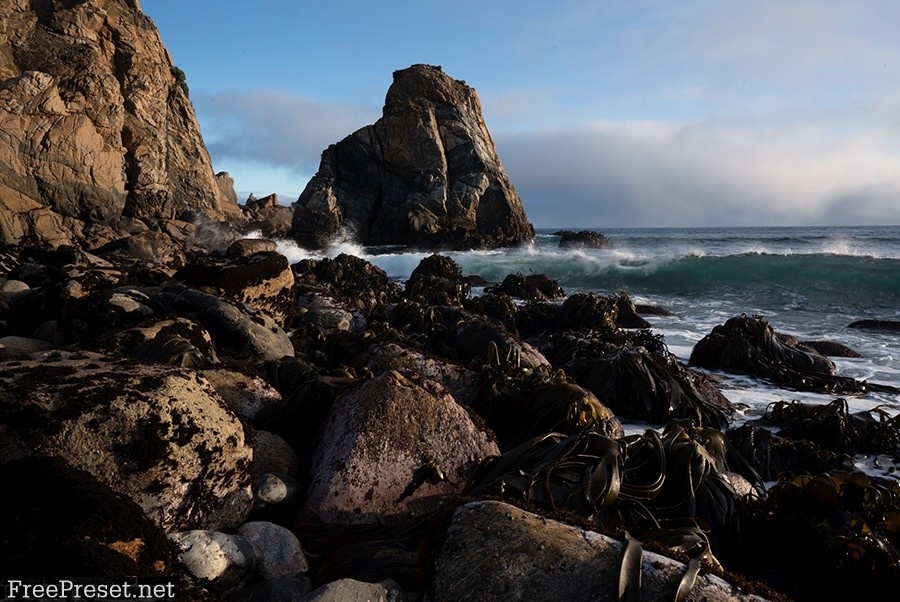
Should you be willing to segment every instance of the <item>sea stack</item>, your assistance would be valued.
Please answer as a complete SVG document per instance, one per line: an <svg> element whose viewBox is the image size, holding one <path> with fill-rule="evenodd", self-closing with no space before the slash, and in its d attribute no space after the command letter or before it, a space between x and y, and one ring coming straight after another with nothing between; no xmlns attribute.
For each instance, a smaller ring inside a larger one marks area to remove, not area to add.
<svg viewBox="0 0 900 602"><path fill-rule="evenodd" d="M155 228L161 222L199 211L214 220L241 219L233 191L224 190L231 179L215 175L180 71L173 64L152 21L142 13L137 0L91 0L83 2L4 0L0 5L0 107L0 129L5 137L0 149L0 244L73 245L95 246L120 237L120 230Z"/></svg>
<svg viewBox="0 0 900 602"><path fill-rule="evenodd" d="M365 245L405 245L424 248L460 249L491 248L516 245L534 236L520 199L503 168L483 118L479 99L474 89L446 75L439 66L415 65L395 72L380 120L360 129L323 151L319 169L294 205L292 236L305 247L319 248L345 236Z"/></svg>

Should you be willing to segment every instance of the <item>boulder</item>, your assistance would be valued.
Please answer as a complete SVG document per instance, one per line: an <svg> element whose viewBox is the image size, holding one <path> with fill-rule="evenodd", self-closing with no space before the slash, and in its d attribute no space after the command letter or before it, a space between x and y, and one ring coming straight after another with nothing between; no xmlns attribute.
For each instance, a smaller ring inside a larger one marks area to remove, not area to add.
<svg viewBox="0 0 900 602"><path fill-rule="evenodd" d="M320 248L346 234L364 245L408 245L425 248L491 248L516 245L533 237L534 231L526 217L522 203L503 168L483 118L477 93L463 82L451 79L437 66L417 65L394 72L394 80L387 94L382 119L359 130L324 150L317 174L311 179L295 204L291 234L304 247Z"/></svg>
<svg viewBox="0 0 900 602"><path fill-rule="evenodd" d="M432 601L441 602L471 600L494 601L519 600L620 601L618 589L624 544L609 537L542 517L500 502L478 501L461 506L456 512L435 562ZM654 600L673 599L686 568L684 564L651 552L644 552L640 565L641 576L640 591L633 599ZM713 575L702 573L697 577L690 599L743 602L760 599Z"/></svg>
<svg viewBox="0 0 900 602"><path fill-rule="evenodd" d="M303 574L309 570L309 565L304 555L300 542L294 534L286 528L269 522L261 521L253 521L243 524L236 532L259 550L260 565L258 571L263 578L271 579L283 576Z"/></svg>
<svg viewBox="0 0 900 602"><path fill-rule="evenodd" d="M293 344L288 336L275 320L266 313L252 309L237 301L230 302L211 294L178 285L170 285L153 297L161 304L195 319L208 329L220 354L263 359L278 359L294 354Z"/></svg>
<svg viewBox="0 0 900 602"><path fill-rule="evenodd" d="M137 2L126 0L94 0L87 2L35 2L12 0L0 4L0 103L5 109L0 115L0 127L7 139L0 152L0 243L34 242L45 245L84 244L94 247L117 238L118 221L123 215L149 221L174 218L185 212L198 211L217 219L240 219L240 210L215 178L192 105L152 21L141 12Z"/></svg>
<svg viewBox="0 0 900 602"><path fill-rule="evenodd" d="M312 472L306 506L326 521L357 523L378 523L411 511L414 504L427 498L459 492L475 465L485 457L500 453L489 434L477 428L468 415L448 394L427 388L427 381L413 381L394 371L389 371L338 397L333 404L320 433L312 463Z"/></svg>
<svg viewBox="0 0 900 602"><path fill-rule="evenodd" d="M347 578L328 583L312 591L304 598L304 602L406 602L409 598L399 584L390 579L376 583L370 583Z"/></svg>
<svg viewBox="0 0 900 602"><path fill-rule="evenodd" d="M282 398L281 394L262 378L234 370L217 368L203 370L202 374L210 383L229 409L242 419L252 422L259 411L266 406L279 402Z"/></svg>
<svg viewBox="0 0 900 602"><path fill-rule="evenodd" d="M276 252L269 252L236 257L223 260L208 259L190 264L181 269L174 275L174 279L179 280L193 287L215 295L240 302L245 305L268 314L282 327L286 325L293 311L294 300L293 296L294 276L286 257Z"/></svg>
<svg viewBox="0 0 900 602"><path fill-rule="evenodd" d="M152 520L165 529L224 528L238 525L250 510L252 450L241 422L227 409L207 381L199 375L164 366L144 364L83 352L50 351L34 354L30 360L0 363L0 376L5 384L0 390L0 452L0 462L36 455L60 457L134 500Z"/></svg>
<svg viewBox="0 0 900 602"><path fill-rule="evenodd" d="M134 501L118 493L89 473L75 468L60 458L30 457L0 465L0 563L6 576L20 578L44 578L101 577L105 579L144 577L160 578L172 574L175 560L167 544L164 532L148 518Z"/></svg>
<svg viewBox="0 0 900 602"><path fill-rule="evenodd" d="M296 453L287 441L275 434L264 430L256 430L256 443L254 448L253 472L255 477L268 473L283 473L295 477L299 476L301 471L300 462Z"/></svg>
<svg viewBox="0 0 900 602"><path fill-rule="evenodd" d="M241 208L247 224L244 230L249 231L259 231L263 236L281 238L288 234L291 228L293 214L291 208L285 205L281 205L276 194L272 194L257 200L252 194Z"/></svg>
<svg viewBox="0 0 900 602"><path fill-rule="evenodd" d="M187 531L170 533L168 536L178 550L178 559L194 577L212 582L221 587L235 586L247 580L256 573L261 562L261 554L258 548L239 535L232 535L216 531L196 529Z"/></svg>
<svg viewBox="0 0 900 602"><path fill-rule="evenodd" d="M369 350L366 368L376 375L389 370L393 370L405 375L417 375L439 385L450 392L457 402L469 406L475 402L479 393L482 376L479 372L463 365L427 355L393 342L375 343Z"/></svg>

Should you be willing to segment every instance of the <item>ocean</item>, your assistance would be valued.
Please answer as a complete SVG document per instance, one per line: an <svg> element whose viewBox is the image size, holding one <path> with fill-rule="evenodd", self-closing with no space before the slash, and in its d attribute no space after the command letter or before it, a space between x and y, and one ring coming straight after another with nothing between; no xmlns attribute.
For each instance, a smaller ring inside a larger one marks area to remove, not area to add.
<svg viewBox="0 0 900 602"><path fill-rule="evenodd" d="M655 228L651 229L585 228L601 232L613 241L614 249L559 249L555 230L541 229L532 243L511 249L443 253L453 258L467 275L479 275L491 282L499 282L509 273L543 273L558 281L567 294L579 292L611 293L625 290L634 302L662 307L673 313L673 317L646 316L654 332L662 335L670 351L686 364L694 344L718 325L741 313L763 316L777 332L793 335L802 340L828 340L845 344L864 356L858 359L833 358L839 375L900 388L900 338L895 334L847 328L852 322L865 319L900 320L900 226L851 227ZM835 396L781 389L748 377L717 373L725 397L746 409L735 418L735 424L761 416L769 404L783 399L828 404ZM363 257L397 280L405 280L428 253L395 248L367 249L343 242L326 251L328 257L343 252ZM846 399L852 412L880 406L894 415L900 412L900 397L890 393L874 392ZM282 240L279 249L292 263L304 257L321 257ZM882 457L880 473L900 469ZM626 423L627 432L641 432L649 425ZM859 458L860 467L873 471L873 458Z"/></svg>

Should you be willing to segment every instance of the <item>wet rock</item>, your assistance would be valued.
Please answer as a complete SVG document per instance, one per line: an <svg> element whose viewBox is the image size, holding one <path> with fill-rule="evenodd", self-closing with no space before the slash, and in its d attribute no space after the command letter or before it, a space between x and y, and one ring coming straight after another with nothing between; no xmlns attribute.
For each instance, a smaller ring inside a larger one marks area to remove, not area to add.
<svg viewBox="0 0 900 602"><path fill-rule="evenodd" d="M615 246L612 240L601 233L593 231L577 231L562 230L553 233L560 237L558 245L561 248L573 248L578 249L582 248L601 249L609 249Z"/></svg>
<svg viewBox="0 0 900 602"><path fill-rule="evenodd" d="M843 344L832 341L802 341L801 344L804 347L808 347L816 352L829 357L854 358L863 358L862 354Z"/></svg>
<svg viewBox="0 0 900 602"><path fill-rule="evenodd" d="M442 255L434 254L421 260L418 266L414 269L405 285L405 294L406 298L432 305L461 306L470 292L470 286L463 276L460 266L450 258Z"/></svg>
<svg viewBox="0 0 900 602"><path fill-rule="evenodd" d="M191 530L171 533L167 535L177 548L179 560L195 578L213 581L220 586L233 586L246 580L256 572L261 561L261 552L242 536L207 530Z"/></svg>
<svg viewBox="0 0 900 602"><path fill-rule="evenodd" d="M465 412L448 394L427 389L424 382L415 382L392 370L347 392L335 400L318 439L306 506L327 521L375 523L403 514L415 503L434 496L457 492L464 484L475 464L485 457L499 453L496 445L487 434L477 428Z"/></svg>
<svg viewBox="0 0 900 602"><path fill-rule="evenodd" d="M207 381L198 375L163 366L144 364L83 352L48 352L37 353L31 360L1 363L0 372L4 385L0 390L0 423L7 433L0 441L0 457L6 460L35 455L59 456L134 500L151 519L166 529L219 528L238 525L251 509L250 470L252 451L240 422L228 411Z"/></svg>
<svg viewBox="0 0 900 602"><path fill-rule="evenodd" d="M405 602L409 599L403 589L394 581L388 580L377 583L370 583L349 579L341 579L322 586L311 592L304 598L304 602Z"/></svg>
<svg viewBox="0 0 900 602"><path fill-rule="evenodd" d="M896 393L896 388L876 385L836 375L834 362L818 352L805 350L795 343L796 339L779 334L760 316L741 315L729 319L725 324L717 326L693 347L689 364L713 370L721 370L766 378L780 385L800 390L841 393L859 393L877 388Z"/></svg>
<svg viewBox="0 0 900 602"><path fill-rule="evenodd" d="M612 330L618 327L625 328L650 328L650 324L638 315L631 301L624 295L614 295L603 297L590 293L579 293L570 296L564 301L560 310L561 326L569 330Z"/></svg>
<svg viewBox="0 0 900 602"><path fill-rule="evenodd" d="M457 510L435 562L432 599L441 602L476 599L487 601L519 599L615 601L620 599L617 588L624 547L622 543L603 535L547 519L500 502L480 501L464 505ZM686 567L682 563L646 551L642 558L640 599L654 600L673 599ZM696 582L691 599L744 601L758 599L715 576L701 573Z"/></svg>
<svg viewBox="0 0 900 602"><path fill-rule="evenodd" d="M517 274L511 274L506 276L500 285L498 285L497 290L517 298L535 300L551 300L565 297L565 293L556 280L550 279L546 274L531 274L527 275Z"/></svg>
<svg viewBox="0 0 900 602"><path fill-rule="evenodd" d="M254 521L243 524L236 533L258 548L260 555L260 565L257 572L265 579L271 579L283 576L297 575L309 571L309 565L305 557L299 541L293 533L284 527L269 522L259 521Z"/></svg>
<svg viewBox="0 0 900 602"><path fill-rule="evenodd" d="M0 554L0 564L5 574L15 578L87 577L118 578L149 577L160 578L174 574L175 558L167 544L164 532L144 515L143 511L134 501L116 492L88 472L75 468L59 458L33 457L0 464Z"/></svg>
<svg viewBox="0 0 900 602"><path fill-rule="evenodd" d="M900 332L900 321L882 320L869 319L856 321L847 326L851 328L881 332L893 333Z"/></svg>

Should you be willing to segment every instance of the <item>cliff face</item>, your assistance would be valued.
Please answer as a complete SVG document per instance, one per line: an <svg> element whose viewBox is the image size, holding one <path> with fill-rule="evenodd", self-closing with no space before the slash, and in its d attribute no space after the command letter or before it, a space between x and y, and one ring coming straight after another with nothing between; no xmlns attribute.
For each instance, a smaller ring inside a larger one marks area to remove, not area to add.
<svg viewBox="0 0 900 602"><path fill-rule="evenodd" d="M388 92L382 118L324 150L318 172L295 203L292 234L303 246L320 247L345 234L367 245L400 244L432 248L488 248L518 244L535 234L526 216L519 197L503 169L482 115L480 102L473 88L444 74L439 67L416 65L394 73L394 81Z"/></svg>
<svg viewBox="0 0 900 602"><path fill-rule="evenodd" d="M29 242L43 244L101 241L112 237L124 218L136 218L150 225L196 210L218 220L240 217L240 209L215 176L187 92L177 81L172 63L151 20L142 13L137 0L0 0L0 243Z"/></svg>

